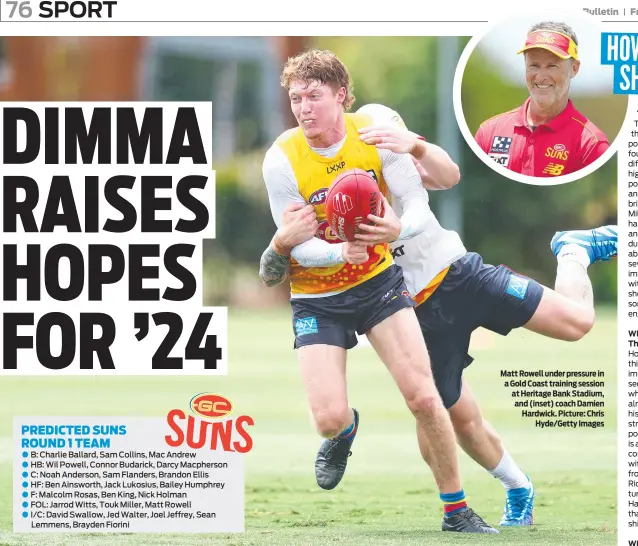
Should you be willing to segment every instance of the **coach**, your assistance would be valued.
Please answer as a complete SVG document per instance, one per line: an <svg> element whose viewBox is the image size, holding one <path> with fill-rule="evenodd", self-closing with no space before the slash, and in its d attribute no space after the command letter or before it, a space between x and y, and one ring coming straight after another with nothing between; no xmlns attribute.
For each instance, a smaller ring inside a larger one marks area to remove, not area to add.
<svg viewBox="0 0 638 546"><path fill-rule="evenodd" d="M474 138L484 152L501 165L512 171L533 177L552 177L573 173L592 163L608 149L609 143L605 134L576 109L569 98L570 82L579 72L578 43L574 30L565 23L551 22L541 22L530 29L524 47L518 53L524 53L527 86L530 96L522 106L491 118L482 123Z"/></svg>

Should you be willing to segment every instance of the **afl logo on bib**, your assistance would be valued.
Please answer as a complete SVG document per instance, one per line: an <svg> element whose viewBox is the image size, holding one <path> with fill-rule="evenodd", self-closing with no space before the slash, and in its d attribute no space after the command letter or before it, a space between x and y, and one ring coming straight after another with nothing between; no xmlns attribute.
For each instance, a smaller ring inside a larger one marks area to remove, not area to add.
<svg viewBox="0 0 638 546"><path fill-rule="evenodd" d="M322 188L312 193L309 199L309 204L316 206L325 203L328 191L328 188Z"/></svg>

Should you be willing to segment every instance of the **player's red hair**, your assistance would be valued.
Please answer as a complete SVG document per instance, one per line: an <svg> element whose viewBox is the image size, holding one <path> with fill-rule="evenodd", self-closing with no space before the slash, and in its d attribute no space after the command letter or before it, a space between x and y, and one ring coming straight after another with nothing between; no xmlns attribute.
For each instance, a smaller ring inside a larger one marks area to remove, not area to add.
<svg viewBox="0 0 638 546"><path fill-rule="evenodd" d="M343 104L344 110L348 111L356 101L352 92L354 87L347 69L341 60L333 53L326 50L311 49L289 58L282 72L280 81L282 86L288 90L293 81L301 81L309 83L315 81L328 85L336 92L342 87L346 89L346 96Z"/></svg>

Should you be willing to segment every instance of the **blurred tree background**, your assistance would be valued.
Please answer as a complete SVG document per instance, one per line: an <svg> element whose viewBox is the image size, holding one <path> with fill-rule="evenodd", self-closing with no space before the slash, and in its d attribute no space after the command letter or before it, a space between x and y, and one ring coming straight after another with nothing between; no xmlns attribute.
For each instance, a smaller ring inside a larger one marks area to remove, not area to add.
<svg viewBox="0 0 638 546"><path fill-rule="evenodd" d="M596 172L577 182L554 186L533 186L515 182L496 174L474 155L459 133L462 157L456 158L463 174L458 189L461 200L464 227L462 235L467 249L482 254L487 263L503 264L553 287L556 267L555 259L548 247L555 230L582 229L617 222L617 172L615 156ZM217 174L217 240L205 243L206 304L222 304L271 305L275 300L286 301L287 285L276 290L267 290L260 285L257 277L259 258L275 230L260 172L265 147L214 164ZM437 80L437 37L325 37L308 40L306 44L332 50L345 62L355 83L356 108L367 103L382 103L398 111L411 129L436 143L438 117L436 96ZM463 104L471 128L493 114L505 111L523 102L526 97L525 92L502 80L497 72L491 72L478 51L467 67L464 89ZM590 272L598 303L616 303L616 263L592 266ZM439 213L442 192L430 192L431 207ZM590 107L606 108L606 97L585 101ZM609 108L615 108L614 118L623 120L625 111L618 111L618 101L609 100ZM470 38L460 38L459 55ZM286 92L280 90L281 101L285 106ZM446 226L446 218L438 214L441 223ZM452 94L452 80L448 86Z"/></svg>

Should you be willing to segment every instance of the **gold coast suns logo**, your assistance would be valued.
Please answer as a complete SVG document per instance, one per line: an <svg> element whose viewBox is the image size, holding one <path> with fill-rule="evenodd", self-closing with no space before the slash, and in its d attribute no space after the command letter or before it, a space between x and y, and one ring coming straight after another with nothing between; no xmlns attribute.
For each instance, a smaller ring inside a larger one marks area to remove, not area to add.
<svg viewBox="0 0 638 546"><path fill-rule="evenodd" d="M536 35L535 42L538 43L550 44L554 44L555 40L554 36L551 33L547 32L541 32Z"/></svg>
<svg viewBox="0 0 638 546"><path fill-rule="evenodd" d="M326 220L320 222L315 236L319 238L332 244L338 243L342 242Z"/></svg>
<svg viewBox="0 0 638 546"><path fill-rule="evenodd" d="M545 156L550 158L564 161L568 160L569 152L564 144L556 144L552 147L547 147L546 149Z"/></svg>
<svg viewBox="0 0 638 546"><path fill-rule="evenodd" d="M167 423L172 433L165 436L165 443L171 447L188 447L194 449L200 449L206 447L212 450L245 453L251 450L253 446L253 440L247 428L254 425L252 417L245 415L230 418L234 408L232 402L223 395L211 393L200 393L192 398L189 405L191 412L195 415L187 415L182 409L173 409L167 413Z"/></svg>
<svg viewBox="0 0 638 546"><path fill-rule="evenodd" d="M212 394L202 393L204 394L199 394L192 398L190 403L191 409L195 414L206 419L220 419L228 416L232 413L233 405L229 399L219 394Z"/></svg>

